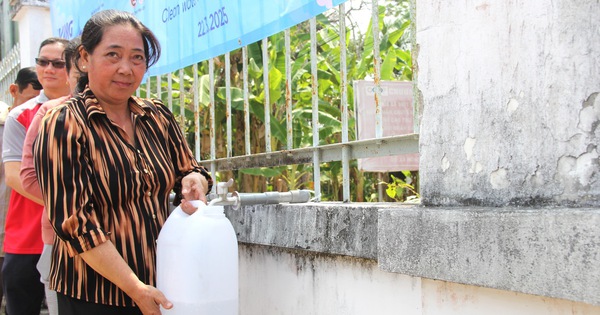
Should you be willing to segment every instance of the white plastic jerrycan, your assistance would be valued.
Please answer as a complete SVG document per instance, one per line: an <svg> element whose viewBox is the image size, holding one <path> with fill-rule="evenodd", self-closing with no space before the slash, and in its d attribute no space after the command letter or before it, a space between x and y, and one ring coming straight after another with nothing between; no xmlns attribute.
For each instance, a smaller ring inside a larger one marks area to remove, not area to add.
<svg viewBox="0 0 600 315"><path fill-rule="evenodd" d="M173 211L166 221L157 240L157 288L165 294L166 298L173 303L173 308L169 310L161 309L162 314L175 315L238 315L238 251L236 235L230 222L224 215L224 206L206 206L200 201L192 201L199 209L192 215L185 214L179 206Z"/></svg>

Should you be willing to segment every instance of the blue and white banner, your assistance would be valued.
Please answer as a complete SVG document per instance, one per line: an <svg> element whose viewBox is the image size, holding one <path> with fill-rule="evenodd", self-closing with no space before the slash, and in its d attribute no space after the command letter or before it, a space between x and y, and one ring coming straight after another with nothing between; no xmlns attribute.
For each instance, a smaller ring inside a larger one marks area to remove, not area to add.
<svg viewBox="0 0 600 315"><path fill-rule="evenodd" d="M93 1L71 0L51 0L50 4L53 29L53 35L69 39L80 35L87 20L96 12L106 9L116 9L133 13L148 27L154 32L161 44L162 54L159 62L148 70L148 75L157 75L174 71L194 63L214 57L257 41L277 33L319 14L348 0L111 0Z"/></svg>

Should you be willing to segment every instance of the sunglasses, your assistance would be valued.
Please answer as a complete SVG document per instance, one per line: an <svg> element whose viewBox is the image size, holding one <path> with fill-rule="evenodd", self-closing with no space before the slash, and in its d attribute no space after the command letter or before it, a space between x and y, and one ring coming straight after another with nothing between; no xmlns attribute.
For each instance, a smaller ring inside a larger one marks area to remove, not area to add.
<svg viewBox="0 0 600 315"><path fill-rule="evenodd" d="M50 64L52 64L53 67L57 69L61 69L65 67L66 63L65 61L59 60L49 60L41 58L35 58L35 60L36 64L42 67L45 67L49 65Z"/></svg>

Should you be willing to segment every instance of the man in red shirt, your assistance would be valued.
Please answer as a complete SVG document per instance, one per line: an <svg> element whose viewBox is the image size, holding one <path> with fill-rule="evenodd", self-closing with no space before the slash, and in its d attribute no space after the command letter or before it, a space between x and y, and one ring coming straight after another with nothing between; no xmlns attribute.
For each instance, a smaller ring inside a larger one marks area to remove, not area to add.
<svg viewBox="0 0 600 315"><path fill-rule="evenodd" d="M0 101L0 148L2 145L2 138L4 130L4 125L9 111L13 108L25 102L34 97L38 96L42 87L37 78L37 74L34 67L27 67L19 70L14 83L9 86L9 91L13 99L12 107ZM6 185L5 181L4 168L0 166L0 248L4 241L4 232L5 220L11 193L11 189ZM0 267L4 259L4 250L0 250ZM3 297L2 286L0 285L0 302ZM0 284L2 281L2 275L0 271Z"/></svg>

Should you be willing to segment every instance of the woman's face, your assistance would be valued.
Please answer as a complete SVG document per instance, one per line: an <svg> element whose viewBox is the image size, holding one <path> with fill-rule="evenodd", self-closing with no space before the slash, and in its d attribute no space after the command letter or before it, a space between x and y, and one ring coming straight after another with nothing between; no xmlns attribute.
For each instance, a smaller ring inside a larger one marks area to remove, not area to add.
<svg viewBox="0 0 600 315"><path fill-rule="evenodd" d="M140 85L146 70L146 61L142 35L134 28L128 24L122 24L109 27L105 29L102 39L91 54L84 51L82 54L81 64L88 73L89 83L90 88L94 93L98 99L101 105L126 105L129 98L136 90Z"/></svg>
<svg viewBox="0 0 600 315"><path fill-rule="evenodd" d="M64 90L65 90L65 83L67 79L66 67L58 68L54 67L53 63L49 63L45 66L36 65L36 70L39 82L40 82L46 94L55 94ZM63 61L63 52L65 48L62 43L54 43L43 46L39 51L38 60L53 61Z"/></svg>

